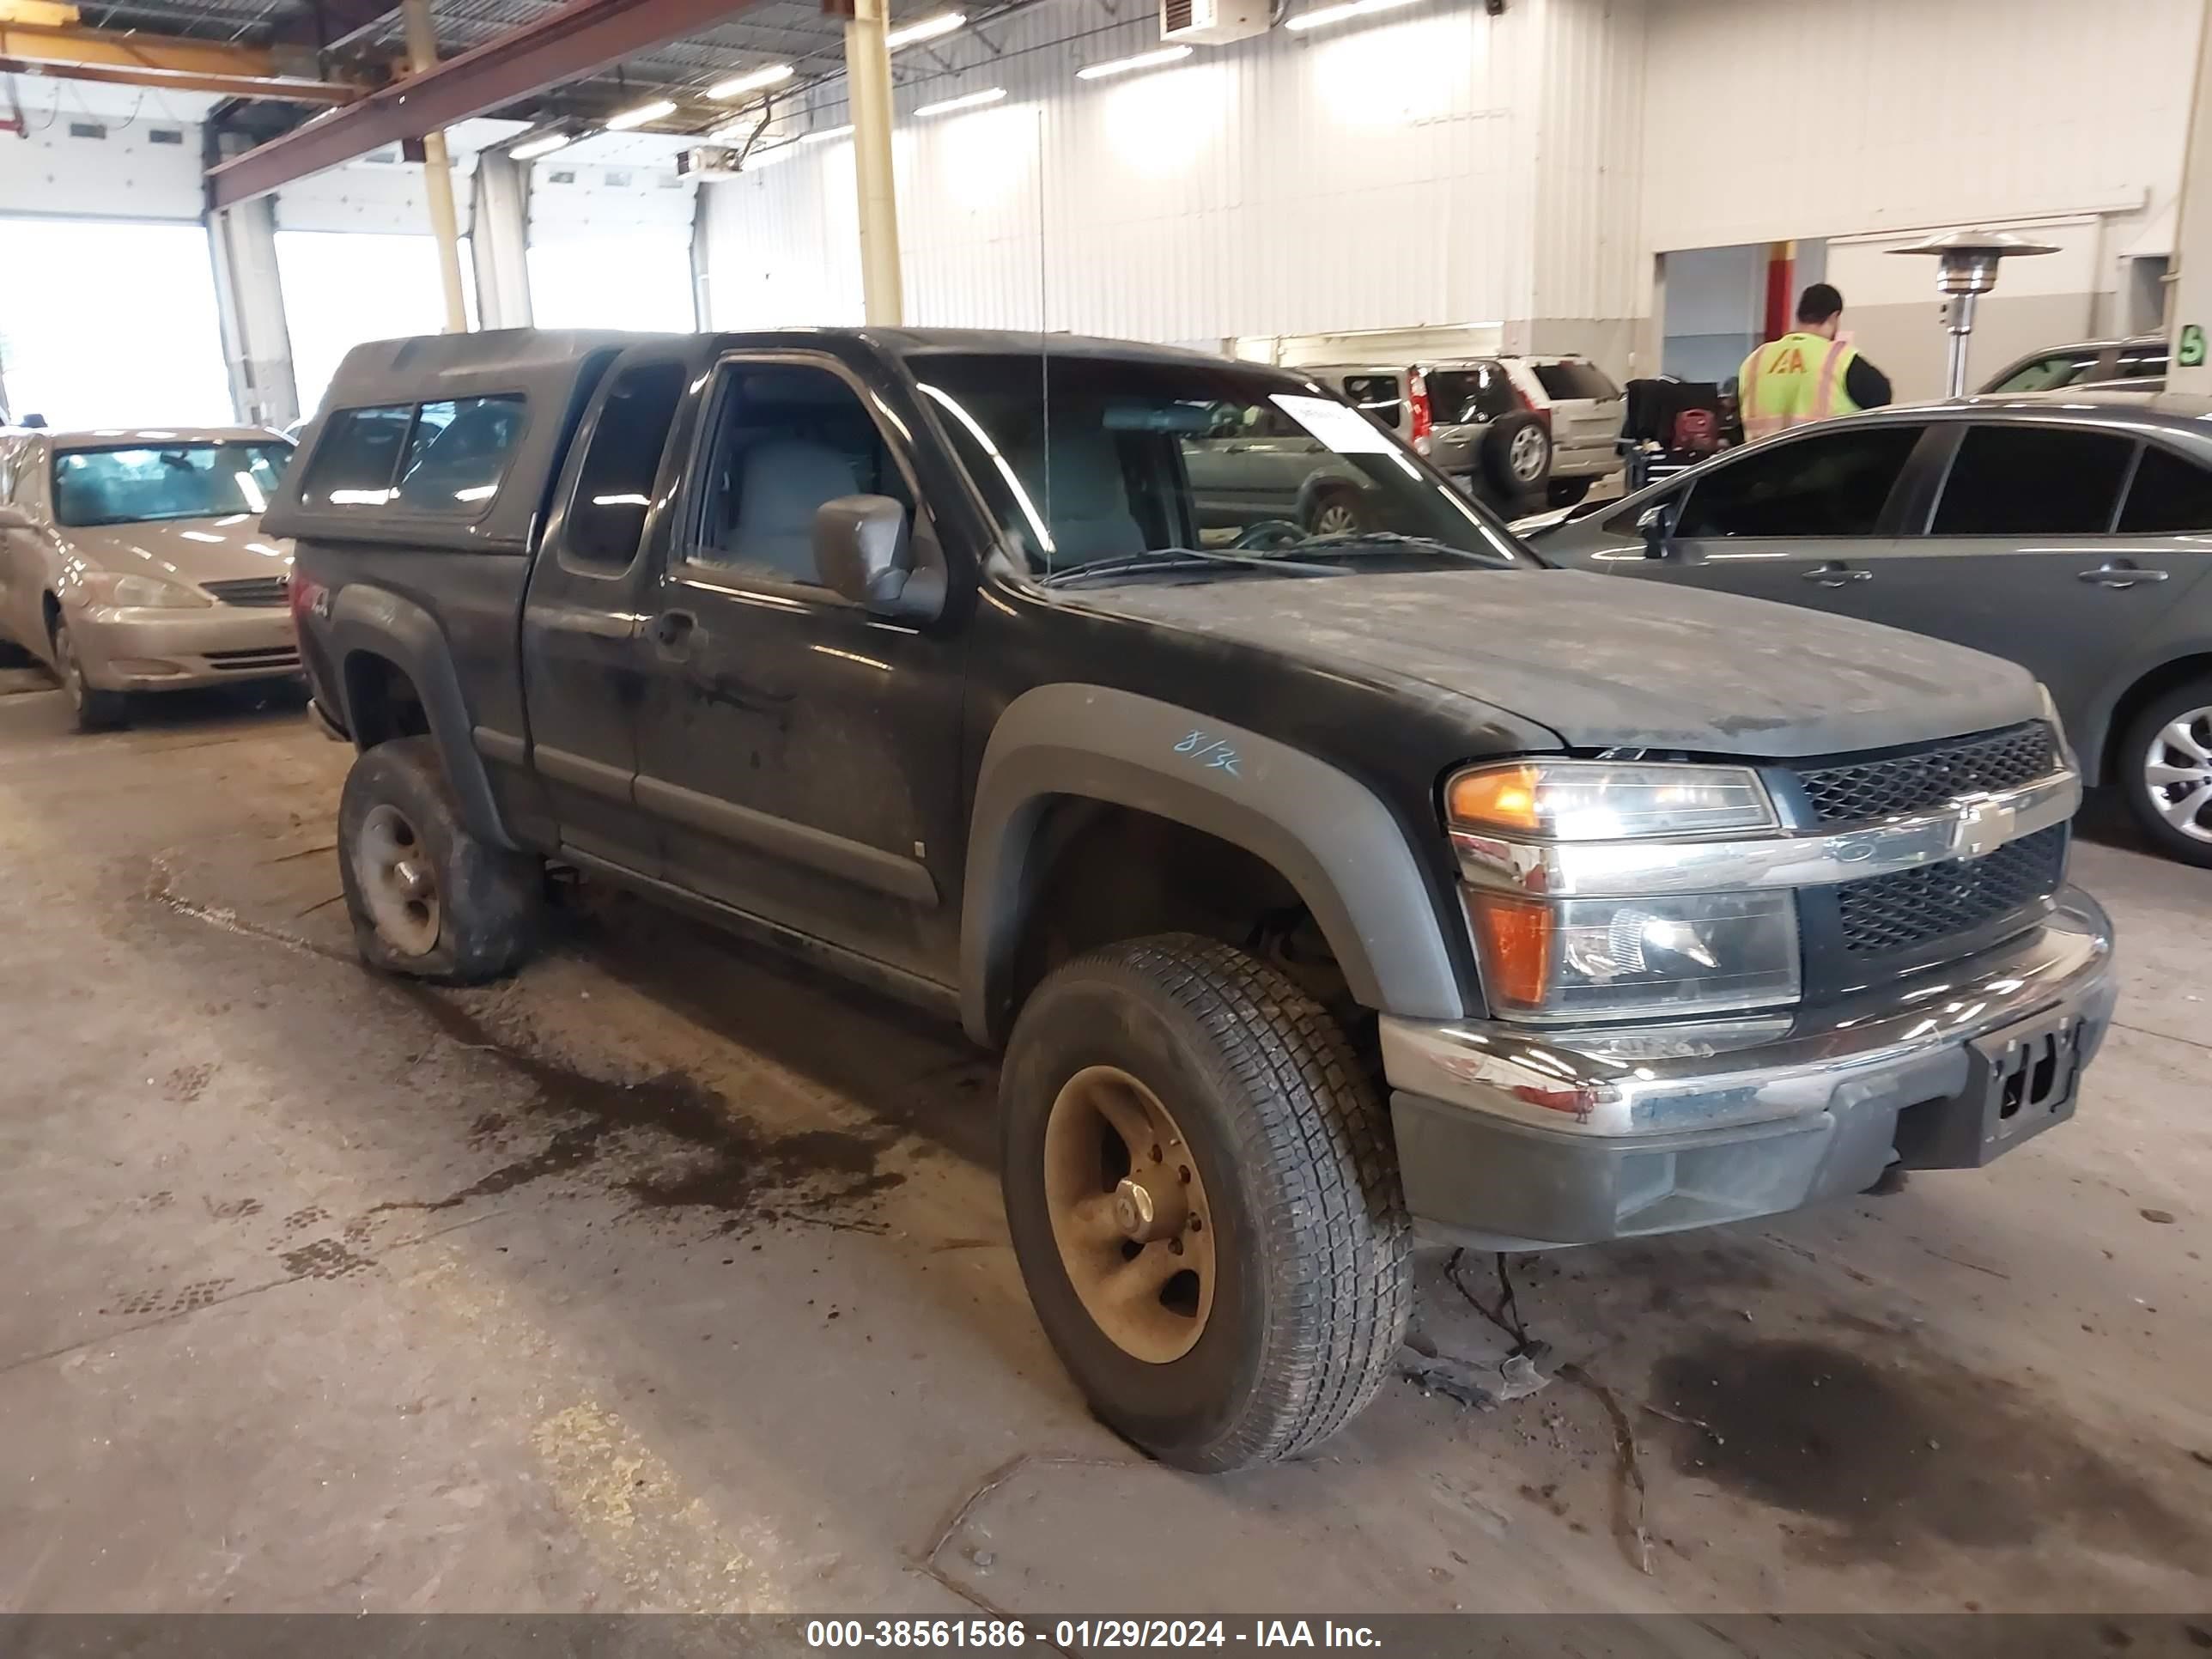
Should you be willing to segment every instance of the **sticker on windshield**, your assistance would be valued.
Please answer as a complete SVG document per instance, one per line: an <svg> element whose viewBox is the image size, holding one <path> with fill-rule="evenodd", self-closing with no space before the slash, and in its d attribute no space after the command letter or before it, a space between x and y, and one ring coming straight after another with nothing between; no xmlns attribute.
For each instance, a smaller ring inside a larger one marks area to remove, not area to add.
<svg viewBox="0 0 2212 1659"><path fill-rule="evenodd" d="M1384 432L1356 410L1329 399L1298 394L1277 393L1270 401L1329 449L1342 454L1390 453L1393 447Z"/></svg>

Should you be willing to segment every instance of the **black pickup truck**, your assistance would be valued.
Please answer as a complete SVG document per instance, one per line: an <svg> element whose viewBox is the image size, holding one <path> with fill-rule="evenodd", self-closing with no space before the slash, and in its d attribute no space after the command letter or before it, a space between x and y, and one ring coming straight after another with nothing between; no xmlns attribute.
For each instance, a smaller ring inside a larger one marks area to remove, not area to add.
<svg viewBox="0 0 2212 1659"><path fill-rule="evenodd" d="M374 343L348 356L264 525L298 543L293 599L319 716L359 749L338 810L344 890L362 954L389 971L465 981L510 971L529 951L549 861L645 892L959 1019L976 1042L1002 1050L1002 1184L1013 1243L1045 1330L1105 1420L1165 1461L1219 1470L1310 1448L1372 1397L1404 1335L1415 1238L1515 1250L1591 1243L1762 1215L1868 1188L1889 1169L1977 1166L2068 1115L2113 1005L2109 924L2064 876L2078 775L2047 696L2014 665L1902 632L1730 596L1549 570L1402 443L1308 378L1197 355L1072 337L875 330L688 337L514 331ZM1333 459L1316 503L1256 488L1242 519L1196 507L1186 458L1228 418L1292 424Z"/></svg>

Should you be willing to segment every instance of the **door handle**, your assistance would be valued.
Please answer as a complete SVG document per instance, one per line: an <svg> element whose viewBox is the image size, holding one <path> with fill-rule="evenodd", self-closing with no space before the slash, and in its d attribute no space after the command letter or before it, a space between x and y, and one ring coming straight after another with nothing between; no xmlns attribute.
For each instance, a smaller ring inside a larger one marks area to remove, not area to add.
<svg viewBox="0 0 2212 1659"><path fill-rule="evenodd" d="M1869 569L1849 567L1839 562L1831 562L1805 571L1802 579L1824 586L1840 587L1850 583L1872 580L1873 572Z"/></svg>
<svg viewBox="0 0 2212 1659"><path fill-rule="evenodd" d="M2142 582L2165 582L2170 573L2162 569L2147 569L2127 564L2108 564L2077 573L2077 580L2087 584L2117 589L2126 589Z"/></svg>
<svg viewBox="0 0 2212 1659"><path fill-rule="evenodd" d="M656 617L650 626L651 635L656 645L669 654L682 655L687 648L691 636L696 627L696 618L688 611L671 611Z"/></svg>

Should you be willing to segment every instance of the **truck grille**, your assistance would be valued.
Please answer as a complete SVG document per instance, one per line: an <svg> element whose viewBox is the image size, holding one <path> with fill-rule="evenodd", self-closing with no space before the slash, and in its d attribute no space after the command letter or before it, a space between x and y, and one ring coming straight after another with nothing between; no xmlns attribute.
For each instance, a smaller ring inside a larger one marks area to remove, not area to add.
<svg viewBox="0 0 2212 1659"><path fill-rule="evenodd" d="M1978 860L1949 861L1841 884L1836 890L1845 949L1856 957L1907 950L1943 938L1969 933L2054 893L2062 881L2067 847L2068 827L2061 823L2014 841Z"/></svg>
<svg viewBox="0 0 2212 1659"><path fill-rule="evenodd" d="M2059 765L2052 727L2044 721L2033 721L1982 736L1886 758L1798 769L1797 774L1817 822L1822 824L1859 823L1929 809L1963 794L2011 788L2050 774Z"/></svg>
<svg viewBox="0 0 2212 1659"><path fill-rule="evenodd" d="M265 577L200 583L204 591L221 603L241 606L268 607L283 606L288 603L288 584L283 577Z"/></svg>

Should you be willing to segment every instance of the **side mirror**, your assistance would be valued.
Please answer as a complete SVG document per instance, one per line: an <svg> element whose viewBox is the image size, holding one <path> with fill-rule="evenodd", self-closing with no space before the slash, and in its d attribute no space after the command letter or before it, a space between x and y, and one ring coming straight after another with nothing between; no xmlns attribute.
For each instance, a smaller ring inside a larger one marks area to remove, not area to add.
<svg viewBox="0 0 2212 1659"><path fill-rule="evenodd" d="M36 522L29 513L21 507L11 504L0 504L0 532L16 531L32 531L37 528Z"/></svg>
<svg viewBox="0 0 2212 1659"><path fill-rule="evenodd" d="M1654 559L1667 556L1673 532L1674 511L1672 502L1662 501L1646 508L1638 517L1635 526L1644 539L1644 557Z"/></svg>
<svg viewBox="0 0 2212 1659"><path fill-rule="evenodd" d="M813 523L812 544L817 575L823 585L875 615L925 619L937 616L945 598L942 579L936 573L913 569L912 543L906 511L899 502L881 495L857 495L835 498L817 508Z"/></svg>

